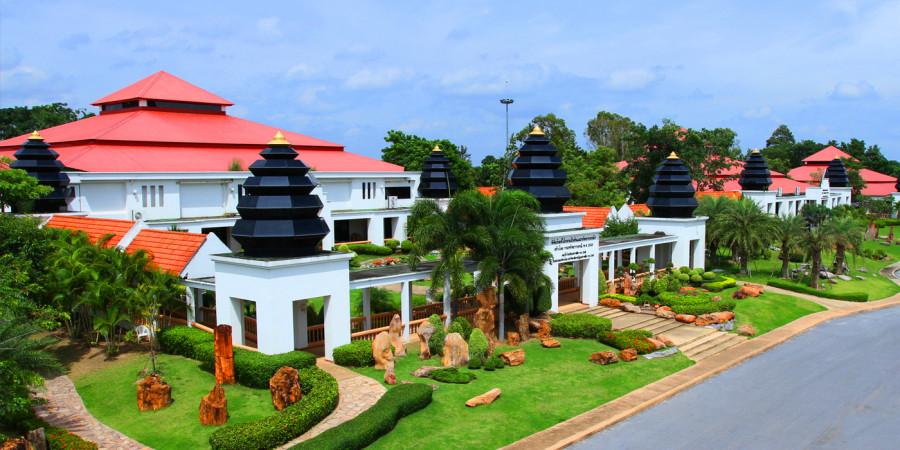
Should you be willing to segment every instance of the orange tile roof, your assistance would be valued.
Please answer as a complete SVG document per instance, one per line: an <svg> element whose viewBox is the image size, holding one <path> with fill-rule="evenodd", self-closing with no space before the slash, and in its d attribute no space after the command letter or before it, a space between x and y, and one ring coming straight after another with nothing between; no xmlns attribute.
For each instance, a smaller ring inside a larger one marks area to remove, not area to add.
<svg viewBox="0 0 900 450"><path fill-rule="evenodd" d="M498 188L499 187L477 187L478 191L482 193L484 195L489 197L495 194Z"/></svg>
<svg viewBox="0 0 900 450"><path fill-rule="evenodd" d="M700 192L696 192L695 197L705 197L703 196L716 197L723 196L731 198L742 198L742 191L702 191Z"/></svg>
<svg viewBox="0 0 900 450"><path fill-rule="evenodd" d="M169 271L179 275L206 239L206 234L200 234L174 231L142 229L128 247L127 251L132 252L139 249L144 249L149 251L155 265L161 269Z"/></svg>
<svg viewBox="0 0 900 450"><path fill-rule="evenodd" d="M567 206L563 206L563 212L584 212L586 213L582 220L583 224L583 227L590 228L601 228L604 226L606 218L610 211L610 207L587 207Z"/></svg>
<svg viewBox="0 0 900 450"><path fill-rule="evenodd" d="M650 212L649 207L645 204L635 204L631 205L628 205L629 207L636 216L649 216Z"/></svg>
<svg viewBox="0 0 900 450"><path fill-rule="evenodd" d="M54 215L45 226L53 228L83 231L89 236L91 242L96 243L99 238L107 234L115 235L105 244L109 247L116 246L134 225L135 221L72 216Z"/></svg>

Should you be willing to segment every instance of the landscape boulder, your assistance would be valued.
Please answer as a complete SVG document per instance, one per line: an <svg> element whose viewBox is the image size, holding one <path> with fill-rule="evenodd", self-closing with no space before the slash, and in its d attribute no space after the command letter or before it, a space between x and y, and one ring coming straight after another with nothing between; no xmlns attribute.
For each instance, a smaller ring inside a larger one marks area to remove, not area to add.
<svg viewBox="0 0 900 450"><path fill-rule="evenodd" d="M710 314L702 314L704 315L697 316L694 323L697 326L706 326L711 325L717 323L716 318Z"/></svg>
<svg viewBox="0 0 900 450"><path fill-rule="evenodd" d="M730 311L723 311L709 314L716 320L716 323L722 323L726 322L735 318L735 314Z"/></svg>
<svg viewBox="0 0 900 450"><path fill-rule="evenodd" d="M162 409L168 406L171 402L171 386L161 380L160 375L153 374L148 376L139 383L137 391L137 400L139 411L150 411Z"/></svg>
<svg viewBox="0 0 900 450"><path fill-rule="evenodd" d="M866 278L862 276L858 275L854 277L857 278L857 279L862 281L866 281Z"/></svg>
<svg viewBox="0 0 900 450"><path fill-rule="evenodd" d="M298 371L294 368L285 366L280 368L272 377L269 382L269 386L273 404L276 410L280 411L289 406L299 401L302 396L299 380Z"/></svg>
<svg viewBox="0 0 900 450"><path fill-rule="evenodd" d="M675 346L675 343L668 337L664 335L660 334L659 334L655 336L655 339L660 341L664 343L667 347L670 347Z"/></svg>
<svg viewBox="0 0 900 450"><path fill-rule="evenodd" d="M374 340L372 345L373 351L373 355L375 362L375 369L380 370L387 370L387 363L393 361L393 355L391 347L390 337L388 333L383 331L378 334Z"/></svg>
<svg viewBox="0 0 900 450"><path fill-rule="evenodd" d="M687 323L694 323L696 320L696 316L692 315L682 314L678 314L675 318L678 322Z"/></svg>
<svg viewBox="0 0 900 450"><path fill-rule="evenodd" d="M756 334L756 330L753 328L747 325L741 325L737 330L737 334L744 336L753 336Z"/></svg>
<svg viewBox="0 0 900 450"><path fill-rule="evenodd" d="M216 327L214 331L214 363L216 383L220 385L231 384L235 383L233 350L232 335L232 326L225 324L221 324Z"/></svg>
<svg viewBox="0 0 900 450"><path fill-rule="evenodd" d="M493 403L500 395L502 391L498 388L494 388L484 394L475 397L467 401L466 402L466 406L471 407L482 405L487 405Z"/></svg>
<svg viewBox="0 0 900 450"><path fill-rule="evenodd" d="M666 319L673 319L676 317L676 313L670 310L664 310L661 308L657 310L656 315L658 317Z"/></svg>
<svg viewBox="0 0 900 450"><path fill-rule="evenodd" d="M468 345L459 333L449 333L444 340L442 363L443 367L458 367L467 366L469 361L469 352Z"/></svg>
<svg viewBox="0 0 900 450"><path fill-rule="evenodd" d="M868 273L868 271L865 267L861 267L856 270L859 272L864 273Z"/></svg>
<svg viewBox="0 0 900 450"><path fill-rule="evenodd" d="M526 313L519 316L515 321L515 325L519 334L521 341L526 341L530 339L530 334L529 325L530 319L529 315Z"/></svg>
<svg viewBox="0 0 900 450"><path fill-rule="evenodd" d="M512 366L517 366L523 364L525 361L525 353L523 349L515 349L517 350L508 351L500 354L499 356L507 365Z"/></svg>
<svg viewBox="0 0 900 450"><path fill-rule="evenodd" d="M637 350L633 348L627 348L620 351L619 354L620 359L625 362L628 362L636 360L638 356Z"/></svg>
<svg viewBox="0 0 900 450"><path fill-rule="evenodd" d="M612 364L618 362L618 358L615 352L611 351L602 351L600 352L596 352L590 355L590 362L597 363L603 365Z"/></svg>
<svg viewBox="0 0 900 450"><path fill-rule="evenodd" d="M225 423L228 417L227 406L227 402L223 388L220 385L216 384L209 393L202 398L199 409L199 417L201 425L221 425Z"/></svg>
<svg viewBox="0 0 900 450"><path fill-rule="evenodd" d="M507 341L508 345L513 346L518 346L520 343L520 337L519 333L515 332L508 332L507 335Z"/></svg>
<svg viewBox="0 0 900 450"><path fill-rule="evenodd" d="M489 338L494 335L495 317L493 309L497 304L497 300L494 291L494 287L489 287L480 293L476 294L476 299L480 302L480 306L474 317L474 323L475 327L481 329L485 336Z"/></svg>
<svg viewBox="0 0 900 450"><path fill-rule="evenodd" d="M394 357L408 356L407 355L404 338L402 336L402 330L403 328L401 319L399 314L395 314L390 322L388 331L391 344L394 348Z"/></svg>
<svg viewBox="0 0 900 450"><path fill-rule="evenodd" d="M561 347L561 346L560 342L554 339L550 338L546 339L541 340L542 346L546 348L557 348Z"/></svg>
<svg viewBox="0 0 900 450"><path fill-rule="evenodd" d="M657 350L666 348L667 345L663 342L657 339L651 338L647 338L647 341L651 343Z"/></svg>
<svg viewBox="0 0 900 450"><path fill-rule="evenodd" d="M618 299L610 297L606 297L608 298L604 298L599 301L600 304L608 307L617 308L621 305L621 301Z"/></svg>
<svg viewBox="0 0 900 450"><path fill-rule="evenodd" d="M551 328L547 320L540 320L539 325L537 331L537 338L543 341L551 338Z"/></svg>
<svg viewBox="0 0 900 450"><path fill-rule="evenodd" d="M440 366L424 366L410 373L412 376L424 378L429 378L431 372L438 369L444 368Z"/></svg>
<svg viewBox="0 0 900 450"><path fill-rule="evenodd" d="M419 338L420 344L420 359L428 359L431 357L430 350L427 343L436 330L432 324L428 322L426 322L420 326L417 332Z"/></svg>
<svg viewBox="0 0 900 450"><path fill-rule="evenodd" d="M27 432L25 439L30 447L29 446L29 450L48 450L48 444L45 432L45 430L42 426L41 428L34 429ZM62 447L64 448L67 446L63 445Z"/></svg>
<svg viewBox="0 0 900 450"><path fill-rule="evenodd" d="M641 308L629 302L624 302L620 304L620 308L622 311L635 313L639 313L641 312Z"/></svg>
<svg viewBox="0 0 900 450"><path fill-rule="evenodd" d="M387 385L397 385L396 376L394 370L394 365L393 360L388 367L385 373L384 379Z"/></svg>

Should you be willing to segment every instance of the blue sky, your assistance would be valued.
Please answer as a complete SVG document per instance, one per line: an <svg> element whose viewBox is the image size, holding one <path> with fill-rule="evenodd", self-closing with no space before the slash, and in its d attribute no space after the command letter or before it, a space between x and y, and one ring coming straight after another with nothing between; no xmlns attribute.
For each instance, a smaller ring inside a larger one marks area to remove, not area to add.
<svg viewBox="0 0 900 450"><path fill-rule="evenodd" d="M510 131L520 130L533 116L552 112L565 119L581 140L586 124L600 110L612 111L652 126L666 117L686 127L729 127L737 132L742 148L760 148L778 125L785 122L799 139L847 141L854 137L879 146L889 159L900 159L900 1L787 2L783 1L697 2L646 1L562 2L372 2L40 1L0 0L0 107L62 102L96 111L90 102L162 69L236 103L229 114L346 145L346 150L378 158L388 129L397 129L432 139L445 138L468 147L476 165L486 154L501 154L505 136L505 113L499 98L514 98L509 111Z"/></svg>

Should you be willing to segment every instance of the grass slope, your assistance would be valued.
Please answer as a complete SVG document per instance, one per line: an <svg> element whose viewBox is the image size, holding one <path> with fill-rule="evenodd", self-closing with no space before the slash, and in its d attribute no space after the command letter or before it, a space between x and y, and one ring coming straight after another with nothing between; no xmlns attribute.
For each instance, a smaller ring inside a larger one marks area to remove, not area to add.
<svg viewBox="0 0 900 450"><path fill-rule="evenodd" d="M526 364L491 372L476 370L477 379L466 385L443 384L430 379L425 381L441 386L434 394L432 404L422 411L402 419L394 430L368 448L383 449L408 448L414 443L415 448L498 448L592 409L641 387L692 365L692 361L680 354L667 358L648 360L641 358L634 362L602 366L589 362L589 355L594 352L613 349L593 340L559 339L563 347L556 349L543 349L539 341L532 340L521 345L526 354ZM423 381L409 375L412 371L424 365L441 365L438 357L423 362L418 359L418 345L410 346L410 357L398 358L395 369L398 380ZM493 388L501 388L502 394L494 404L470 408L464 402ZM383 371L367 368L356 371L383 383ZM500 352L513 348L499 347Z"/></svg>
<svg viewBox="0 0 900 450"><path fill-rule="evenodd" d="M758 336L789 323L806 315L828 309L812 301L788 295L766 292L758 297L750 297L736 301L735 314L735 333L739 326L745 324L754 328ZM724 298L729 298L736 288L726 290L719 294Z"/></svg>
<svg viewBox="0 0 900 450"><path fill-rule="evenodd" d="M143 412L138 411L136 400L137 386L132 385L147 359L143 357L129 358L103 370L86 373L73 380L77 390L91 414L105 424L152 448L165 449L209 448L208 438L220 426L202 426L199 421L199 406L202 398L216 384L214 375L200 369L198 362L176 356L161 354L159 360L165 373L164 380L172 386L173 403L163 410ZM266 389L252 389L237 385L223 386L228 404L229 419L226 425L251 421L277 412L272 405L270 392Z"/></svg>

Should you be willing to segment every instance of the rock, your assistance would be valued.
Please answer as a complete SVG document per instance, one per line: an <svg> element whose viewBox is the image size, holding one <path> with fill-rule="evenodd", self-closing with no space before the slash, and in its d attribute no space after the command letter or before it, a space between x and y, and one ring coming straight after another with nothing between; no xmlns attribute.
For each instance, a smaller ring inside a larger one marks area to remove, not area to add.
<svg viewBox="0 0 900 450"><path fill-rule="evenodd" d="M830 284L838 284L837 280L833 279L829 279L826 281Z"/></svg>
<svg viewBox="0 0 900 450"><path fill-rule="evenodd" d="M607 297L608 298L604 298L599 301L600 304L608 307L617 308L620 306L621 302L620 300L615 298Z"/></svg>
<svg viewBox="0 0 900 450"><path fill-rule="evenodd" d="M702 326L700 327L706 326L717 323L715 318L709 314L702 314L704 315L697 316L694 323L697 326Z"/></svg>
<svg viewBox="0 0 900 450"><path fill-rule="evenodd" d="M676 346L675 345L675 343L668 337L664 335L660 334L656 335L654 338L662 342L668 347Z"/></svg>
<svg viewBox="0 0 900 450"><path fill-rule="evenodd" d="M459 333L449 333L446 337L444 341L442 363L443 367L464 367L468 365L469 355L468 345Z"/></svg>
<svg viewBox="0 0 900 450"><path fill-rule="evenodd" d="M747 284L740 289L744 290L750 297L757 297L763 293L763 288L759 285L755 285Z"/></svg>
<svg viewBox="0 0 900 450"><path fill-rule="evenodd" d="M710 301L713 302L717 302L722 300L721 296L713 296Z"/></svg>
<svg viewBox="0 0 900 450"><path fill-rule="evenodd" d="M649 359L659 358L663 357L667 357L675 354L679 351L677 347L672 347L665 350L653 352L648 354L643 355L644 358Z"/></svg>
<svg viewBox="0 0 900 450"><path fill-rule="evenodd" d="M627 348L619 352L619 356L622 361L627 362L633 361L637 359L638 354L636 349L632 348Z"/></svg>
<svg viewBox="0 0 900 450"><path fill-rule="evenodd" d="M671 307L667 306L659 306L658 308L657 306L657 311L671 311Z"/></svg>
<svg viewBox="0 0 900 450"><path fill-rule="evenodd" d="M753 336L756 334L756 330L753 328L747 325L741 325L737 330L737 334L744 336Z"/></svg>
<svg viewBox="0 0 900 450"><path fill-rule="evenodd" d="M542 341L546 340L551 338L551 328L547 320L541 320L538 327L537 334L538 339Z"/></svg>
<svg viewBox="0 0 900 450"><path fill-rule="evenodd" d="M603 351L591 354L589 358L591 362L596 363L603 365L617 363L619 359L615 352L611 351Z"/></svg>
<svg viewBox="0 0 900 450"><path fill-rule="evenodd" d="M513 346L518 346L520 343L520 337L519 333L515 332L508 332L507 335L507 341L508 345Z"/></svg>
<svg viewBox="0 0 900 450"><path fill-rule="evenodd" d="M533 317L529 322L529 328L530 332L538 332L540 325L541 320L537 320Z"/></svg>
<svg viewBox="0 0 900 450"><path fill-rule="evenodd" d="M660 349L664 349L667 345L661 341L653 338L647 338L647 341L654 345L655 349L659 350Z"/></svg>
<svg viewBox="0 0 900 450"><path fill-rule="evenodd" d="M497 302L493 287L489 287L481 293L476 294L476 298L481 304L480 308L476 312L473 320L475 327L481 329L484 334L489 339L494 335L495 317L493 307L497 305Z"/></svg>
<svg viewBox="0 0 900 450"><path fill-rule="evenodd" d="M298 378L298 371L294 368L285 366L280 368L272 377L269 381L269 387L275 409L280 411L302 399L302 394Z"/></svg>
<svg viewBox="0 0 900 450"><path fill-rule="evenodd" d="M387 363L393 361L393 354L391 350L391 345L389 333L382 331L375 338L372 345L373 351L373 355L375 362L375 369L380 370L387 370Z"/></svg>
<svg viewBox="0 0 900 450"><path fill-rule="evenodd" d="M480 405L487 405L493 403L500 395L502 391L498 388L494 388L484 394L475 397L465 402L467 407L474 407Z"/></svg>
<svg viewBox="0 0 900 450"><path fill-rule="evenodd" d="M852 281L852 279L850 276L842 274L843 275L838 275L837 278L844 281Z"/></svg>
<svg viewBox="0 0 900 450"><path fill-rule="evenodd" d="M431 372L438 369L444 368L440 366L424 366L410 373L412 376L424 378L429 378Z"/></svg>
<svg viewBox="0 0 900 450"><path fill-rule="evenodd" d="M629 302L624 302L620 304L620 308L622 311L635 313L639 313L641 312L641 308Z"/></svg>
<svg viewBox="0 0 900 450"><path fill-rule="evenodd" d="M820 276L821 278L830 279L835 277L835 274L831 272L827 271L820 271Z"/></svg>
<svg viewBox="0 0 900 450"><path fill-rule="evenodd" d="M862 281L866 281L866 278L862 276L858 275L856 276L855 277L855 278Z"/></svg>
<svg viewBox="0 0 900 450"><path fill-rule="evenodd" d="M713 269L712 272L715 273L723 273L725 272L724 269Z"/></svg>
<svg viewBox="0 0 900 450"><path fill-rule="evenodd" d="M149 411L162 409L168 406L171 402L171 386L161 380L159 375L154 374L148 376L138 385L137 396L138 407L140 411Z"/></svg>
<svg viewBox="0 0 900 450"><path fill-rule="evenodd" d="M231 384L235 384L232 333L232 328L230 325L222 324L216 327L214 333L214 360L216 383L220 385Z"/></svg>
<svg viewBox="0 0 900 450"><path fill-rule="evenodd" d="M716 323L722 323L726 322L735 318L735 314L730 311L724 311L720 312L712 313L710 315L716 319Z"/></svg>
<svg viewBox="0 0 900 450"><path fill-rule="evenodd" d="M607 285L606 293L612 295L617 293L616 283L607 281L606 287Z"/></svg>
<svg viewBox="0 0 900 450"><path fill-rule="evenodd" d="M670 310L664 310L660 309L656 311L656 316L661 318L668 319L673 319L677 316L676 313Z"/></svg>
<svg viewBox="0 0 900 450"><path fill-rule="evenodd" d="M494 354L495 346L495 342L493 337L491 336L487 336L488 344L488 351L486 355L487 356L491 356Z"/></svg>
<svg viewBox="0 0 900 450"><path fill-rule="evenodd" d="M430 359L431 356L429 347L428 346L428 342L430 338L434 333L436 331L433 325L428 322L426 322L418 328L417 334L419 338L420 344L420 359Z"/></svg>
<svg viewBox="0 0 900 450"><path fill-rule="evenodd" d="M527 341L530 337L530 332L528 324L530 320L530 316L526 313L521 315L515 320L515 324L519 334L521 341Z"/></svg>
<svg viewBox="0 0 900 450"><path fill-rule="evenodd" d="M392 361L385 373L384 378L385 382L389 385L396 385L397 382L394 370L394 365Z"/></svg>
<svg viewBox="0 0 900 450"><path fill-rule="evenodd" d="M560 342L554 339L545 339L540 342L542 342L542 346L546 348L557 348L561 347L561 346Z"/></svg>
<svg viewBox="0 0 900 450"><path fill-rule="evenodd" d="M865 267L861 267L856 270L861 273L868 273L868 271Z"/></svg>
<svg viewBox="0 0 900 450"><path fill-rule="evenodd" d="M675 318L677 321L685 323L694 323L696 320L696 316L692 315L687 315L678 314Z"/></svg>
<svg viewBox="0 0 900 450"><path fill-rule="evenodd" d="M30 446L31 449L36 450L47 450L48 446L44 428L42 427L27 432L25 439Z"/></svg>
<svg viewBox="0 0 900 450"><path fill-rule="evenodd" d="M401 379L400 384L414 384L414 382L407 380L402 380Z"/></svg>
<svg viewBox="0 0 900 450"><path fill-rule="evenodd" d="M891 245L890 242L881 242L878 244L885 246L889 246Z"/></svg>
<svg viewBox="0 0 900 450"><path fill-rule="evenodd" d="M499 357L504 360L505 363L510 366L517 366L523 364L525 361L525 353L523 349L515 349L517 350L508 351L500 354Z"/></svg>
<svg viewBox="0 0 900 450"><path fill-rule="evenodd" d="M0 444L0 450L25 450L29 449L30 443L23 438L8 438Z"/></svg>
<svg viewBox="0 0 900 450"><path fill-rule="evenodd" d="M399 314L394 314L390 323L388 332L391 344L394 348L394 357L398 357L407 356L404 338L402 336L403 325Z"/></svg>
<svg viewBox="0 0 900 450"><path fill-rule="evenodd" d="M209 393L202 398L199 409L199 417L201 425L222 425L228 420L227 403L224 391L220 385L216 384ZM294 372L296 378L296 369Z"/></svg>

